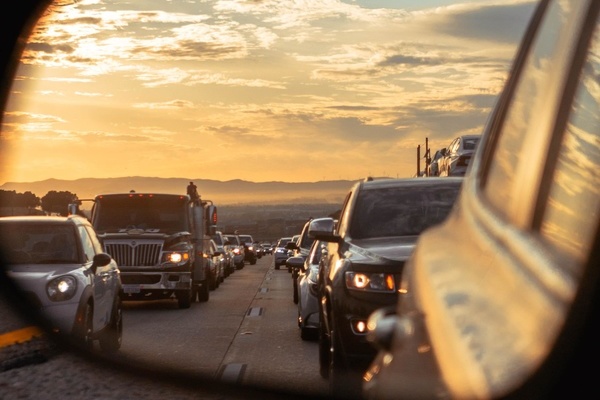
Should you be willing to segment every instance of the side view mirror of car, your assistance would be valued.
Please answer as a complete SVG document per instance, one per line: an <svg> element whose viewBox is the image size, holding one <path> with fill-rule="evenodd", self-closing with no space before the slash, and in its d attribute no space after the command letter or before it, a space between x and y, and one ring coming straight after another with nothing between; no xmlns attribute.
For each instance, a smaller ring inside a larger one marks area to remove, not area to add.
<svg viewBox="0 0 600 400"><path fill-rule="evenodd" d="M335 235L334 230L336 222L333 218L328 217L324 218L319 218L312 220L309 226L308 235L313 238L317 240L321 240L327 242L334 242L339 241L339 236Z"/></svg>
<svg viewBox="0 0 600 400"><path fill-rule="evenodd" d="M289 250L295 250L299 248L295 242L288 242L285 248Z"/></svg>
<svg viewBox="0 0 600 400"><path fill-rule="evenodd" d="M286 260L286 266L293 269L302 269L304 266L304 261L303 257L299 256L293 256L295 257L291 257Z"/></svg>
<svg viewBox="0 0 600 400"><path fill-rule="evenodd" d="M111 262L111 258L112 259L110 255L106 253L99 253L94 256L92 265L91 267L94 273L98 267L102 267L107 265Z"/></svg>

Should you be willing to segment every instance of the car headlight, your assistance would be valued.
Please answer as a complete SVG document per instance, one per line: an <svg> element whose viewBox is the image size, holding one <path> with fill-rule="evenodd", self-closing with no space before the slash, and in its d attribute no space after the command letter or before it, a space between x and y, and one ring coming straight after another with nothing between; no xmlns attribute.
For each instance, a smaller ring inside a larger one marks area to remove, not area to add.
<svg viewBox="0 0 600 400"><path fill-rule="evenodd" d="M75 295L77 288L77 281L74 277L70 276L62 276L52 280L48 283L46 288L48 296L51 301L64 301L69 300Z"/></svg>
<svg viewBox="0 0 600 400"><path fill-rule="evenodd" d="M165 253L163 256L164 262L175 263L175 264L183 262L189 260L189 254L186 252L168 252L170 253Z"/></svg>
<svg viewBox="0 0 600 400"><path fill-rule="evenodd" d="M390 293L395 291L395 283L393 274L360 272L348 271L345 275L346 288L353 290L367 291L388 292Z"/></svg>

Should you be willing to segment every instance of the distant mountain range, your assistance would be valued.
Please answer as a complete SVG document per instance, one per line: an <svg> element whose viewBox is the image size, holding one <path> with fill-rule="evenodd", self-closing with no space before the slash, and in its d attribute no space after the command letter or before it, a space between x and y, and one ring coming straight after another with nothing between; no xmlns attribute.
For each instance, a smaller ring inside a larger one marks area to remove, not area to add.
<svg viewBox="0 0 600 400"><path fill-rule="evenodd" d="M191 180L197 185L199 194L203 200L212 200L215 205L270 204L295 204L326 203L341 204L349 190L356 181L344 180L309 182L255 182L240 180L221 181L197 178L166 178L133 176L117 178L85 178L74 180L67 180L51 179L34 182L6 182L0 186L0 190L16 191L18 193L29 191L41 198L50 191L68 191L77 195L79 199L93 199L97 194L127 192L134 190L138 192L147 192L185 194L187 186ZM84 203L82 208L87 208Z"/></svg>

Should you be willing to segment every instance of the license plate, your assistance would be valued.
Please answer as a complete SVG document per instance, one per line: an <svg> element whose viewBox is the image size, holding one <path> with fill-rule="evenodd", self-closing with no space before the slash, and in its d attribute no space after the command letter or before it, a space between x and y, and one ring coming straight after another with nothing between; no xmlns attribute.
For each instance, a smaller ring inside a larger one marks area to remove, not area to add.
<svg viewBox="0 0 600 400"><path fill-rule="evenodd" d="M123 288L123 292L126 293L130 294L131 293L140 293L140 286L124 286Z"/></svg>

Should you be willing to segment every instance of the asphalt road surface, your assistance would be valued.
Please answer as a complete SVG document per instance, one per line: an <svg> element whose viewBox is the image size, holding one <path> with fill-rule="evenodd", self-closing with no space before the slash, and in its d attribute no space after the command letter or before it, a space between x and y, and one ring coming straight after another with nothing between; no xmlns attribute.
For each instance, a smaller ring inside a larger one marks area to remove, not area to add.
<svg viewBox="0 0 600 400"><path fill-rule="evenodd" d="M302 341L296 321L297 309L292 300L291 276L286 269L273 270L271 256L265 256L254 265L247 265L226 278L219 288L210 292L210 300L205 303L193 303L191 309L179 310L175 300L124 303L124 329L122 349L111 360L100 362L97 357L92 359L64 350L62 346L48 342L45 336L12 311L4 300L0 307L0 399L155 399L314 398L327 396L327 383L318 373L318 345L316 341ZM97 343L94 352L99 353Z"/></svg>

